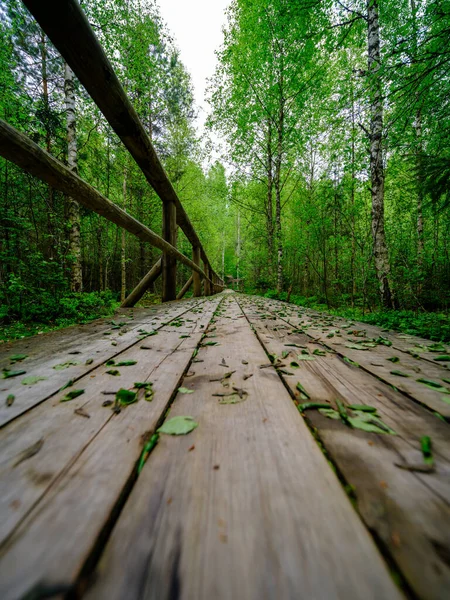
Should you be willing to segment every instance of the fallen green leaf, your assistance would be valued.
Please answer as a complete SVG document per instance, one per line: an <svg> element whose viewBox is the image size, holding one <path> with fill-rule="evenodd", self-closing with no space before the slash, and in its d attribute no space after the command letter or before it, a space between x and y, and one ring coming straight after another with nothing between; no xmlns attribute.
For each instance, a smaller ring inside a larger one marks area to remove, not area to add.
<svg viewBox="0 0 450 600"><path fill-rule="evenodd" d="M12 405L15 399L15 396L13 394L9 394L6 399L6 406L9 407Z"/></svg>
<svg viewBox="0 0 450 600"><path fill-rule="evenodd" d="M116 369L111 369L107 371L105 372L113 376L120 376L120 372Z"/></svg>
<svg viewBox="0 0 450 600"><path fill-rule="evenodd" d="M137 401L137 392L121 388L116 394L115 398L118 403L124 406L134 403Z"/></svg>
<svg viewBox="0 0 450 600"><path fill-rule="evenodd" d="M398 370L393 370L389 372L391 373L390 374L397 376L403 377L407 378L411 376L408 374Z"/></svg>
<svg viewBox="0 0 450 600"><path fill-rule="evenodd" d="M179 387L177 391L183 394L189 394L194 393L194 390L191 390L185 387Z"/></svg>
<svg viewBox="0 0 450 600"><path fill-rule="evenodd" d="M450 390L438 383L432 380L430 380L423 378L418 378L417 381L436 391L447 394L450 394Z"/></svg>
<svg viewBox="0 0 450 600"><path fill-rule="evenodd" d="M59 401L62 402L66 402L71 400L83 394L84 394L84 389L75 389L70 391Z"/></svg>
<svg viewBox="0 0 450 600"><path fill-rule="evenodd" d="M18 371L6 370L6 369L2 371L2 379L5 379L14 377L22 375L26 373L26 371L24 370L16 370Z"/></svg>
<svg viewBox="0 0 450 600"><path fill-rule="evenodd" d="M450 355L441 355L436 357L432 360L437 361L446 362L450 361Z"/></svg>
<svg viewBox="0 0 450 600"><path fill-rule="evenodd" d="M305 402L307 403L299 404L298 406L298 410L302 412L306 410L313 409L320 409L318 408L325 409L329 409L330 405L326 403L314 402Z"/></svg>
<svg viewBox="0 0 450 600"><path fill-rule="evenodd" d="M352 410L358 410L364 412L372 413L376 413L377 411L376 407L370 406L371 405L367 405L351 404L353 405L348 405L348 408Z"/></svg>
<svg viewBox="0 0 450 600"><path fill-rule="evenodd" d="M433 463L432 446L431 438L428 436L422 436L420 441L421 443L422 455L423 453L424 463L427 464L432 465Z"/></svg>
<svg viewBox="0 0 450 600"><path fill-rule="evenodd" d="M123 360L125 361L121 361L115 364L115 366L119 367L128 366L132 366L138 363L137 362L136 360Z"/></svg>
<svg viewBox="0 0 450 600"><path fill-rule="evenodd" d="M400 361L399 357L395 356L388 358L387 360L393 363L396 363Z"/></svg>
<svg viewBox="0 0 450 600"><path fill-rule="evenodd" d="M29 377L23 379L21 382L22 385L33 385L39 382L47 379L47 377L35 376L27 376Z"/></svg>
<svg viewBox="0 0 450 600"><path fill-rule="evenodd" d="M23 360L29 356L26 354L14 354L16 355L11 355L9 358L10 362L15 363L15 362L19 362Z"/></svg>
<svg viewBox="0 0 450 600"><path fill-rule="evenodd" d="M194 421L192 417L186 416L176 416L164 422L162 426L156 431L159 433L164 433L170 435L183 435L187 434L193 430L198 426L198 423Z"/></svg>
<svg viewBox="0 0 450 600"><path fill-rule="evenodd" d="M57 370L61 370L80 364L79 361L67 361L67 362L55 365L54 367L53 365L53 369Z"/></svg>

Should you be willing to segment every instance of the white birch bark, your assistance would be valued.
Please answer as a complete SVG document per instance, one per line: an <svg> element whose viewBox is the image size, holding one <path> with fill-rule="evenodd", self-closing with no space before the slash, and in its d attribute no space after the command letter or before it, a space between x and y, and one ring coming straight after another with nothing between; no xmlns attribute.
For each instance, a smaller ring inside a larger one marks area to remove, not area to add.
<svg viewBox="0 0 450 600"><path fill-rule="evenodd" d="M368 36L368 71L370 94L370 161L371 183L373 253L381 300L383 307L392 308L394 303L390 282L390 266L385 234L384 215L384 173L382 140L383 136L383 111L382 88L379 72L380 66L380 40L378 6L378 0L367 0Z"/></svg>
<svg viewBox="0 0 450 600"><path fill-rule="evenodd" d="M72 197L67 197L68 211L69 239L69 253L71 257L70 285L71 291L78 292L82 291L81 241L80 230L80 210L78 202ZM77 159L76 118L74 75L70 67L65 62L65 77L64 82L68 151L68 165L69 169L76 173L78 169Z"/></svg>

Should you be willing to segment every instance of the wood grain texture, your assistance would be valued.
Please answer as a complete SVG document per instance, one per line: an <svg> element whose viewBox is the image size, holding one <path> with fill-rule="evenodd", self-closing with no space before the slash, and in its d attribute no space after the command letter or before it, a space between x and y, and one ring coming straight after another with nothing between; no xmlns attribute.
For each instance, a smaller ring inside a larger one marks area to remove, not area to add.
<svg viewBox="0 0 450 600"><path fill-rule="evenodd" d="M9 519L8 537L1 550L0 575L0 598L12 600L23 596L39 584L72 586L93 549L114 508L134 471L145 440L149 439L157 423L161 418L221 297L217 297L188 312L180 326L180 320L164 326L164 335L148 338L143 348L135 345L120 357L125 360L136 359L137 365L120 367L121 377L112 377L100 372L97 379L84 382L86 394L68 403L60 404L58 395L44 415L44 405L38 406L36 420L22 418L23 428L12 432L9 440L10 456L1 476L9 503L18 513ZM153 381L154 399L149 403L142 399L136 404L130 405L117 414L101 405L106 397L100 393L108 384L112 390L133 387L134 381ZM41 451L19 464L15 460L14 440L44 439ZM80 407L91 417L86 418L73 412Z"/></svg>
<svg viewBox="0 0 450 600"><path fill-rule="evenodd" d="M93 371L106 361L118 356L126 349L139 341L143 334L139 331L150 331L159 325L159 320L167 321L198 304L198 300L188 300L183 303L174 303L157 309L125 311L121 312L115 317L98 321L86 326L78 326L32 338L0 346L0 368L10 368L27 371L24 375L16 377L0 380L0 425L2 426L53 395L70 380L77 381L80 377ZM28 355L26 359L12 366L9 356L22 353ZM32 385L22 385L23 378L40 377L46 378ZM12 406L7 406L6 399L9 394L16 396ZM125 324L121 327L111 324L112 321ZM60 369L56 366L71 363L75 363Z"/></svg>
<svg viewBox="0 0 450 600"><path fill-rule="evenodd" d="M188 436L172 437L163 435L148 461L122 513L101 561L93 586L87 595L88 599L209 599L284 599L301 597L323 599L388 599L401 597L392 581L379 553L273 369L259 369L267 357L234 300L231 296L203 344L218 342L216 346L204 345L199 352L194 375L183 384L195 393L177 395L169 416L191 415L200 425ZM246 400L235 404L221 405L213 393L229 393L233 387L247 390ZM236 371L221 383L221 375Z"/></svg>
<svg viewBox="0 0 450 600"><path fill-rule="evenodd" d="M357 501L357 508L367 526L374 532L388 550L413 591L421 598L432 600L444 600L450 588L450 566L444 549L450 547L450 443L449 426L422 407L367 373L345 363L335 353L314 357L313 361L298 361L299 368L288 366L301 350L286 344L300 344L312 354L320 345L312 344L305 334L291 334L292 328L278 318L261 321L260 316L266 312L266 303L241 297L239 303L268 352L279 357L288 352L280 375L295 397L304 402L297 387L299 382L312 402L329 402L334 409L336 397L346 404L366 404L376 408L384 423L397 432L396 436L369 433L349 428L341 422L328 419L315 410L304 411L305 416L317 432L328 453L346 480L353 488ZM396 464L408 463L420 465L423 461L419 439L424 435L431 436L436 466L435 472L427 474L402 470Z"/></svg>
<svg viewBox="0 0 450 600"><path fill-rule="evenodd" d="M311 316L308 311L292 305L269 301L264 304L264 310L272 310L277 315L285 315L281 318L295 327L300 327L307 335L360 365L364 369L389 384L406 393L419 402L445 417L450 419L450 396L434 390L417 381L420 377L438 382L450 391L450 385L442 379L450 379L450 372L444 365L420 358L416 358L403 351L401 355L394 349L381 344L372 349L362 350L349 348L348 344L358 344L369 340L373 337L383 336L381 329L377 328L378 335L364 335L364 323L360 331L353 327L349 330L336 327L332 315ZM394 364L387 359L397 355L400 361ZM391 371L400 371L407 376L402 377ZM334 337L328 337L332 332Z"/></svg>

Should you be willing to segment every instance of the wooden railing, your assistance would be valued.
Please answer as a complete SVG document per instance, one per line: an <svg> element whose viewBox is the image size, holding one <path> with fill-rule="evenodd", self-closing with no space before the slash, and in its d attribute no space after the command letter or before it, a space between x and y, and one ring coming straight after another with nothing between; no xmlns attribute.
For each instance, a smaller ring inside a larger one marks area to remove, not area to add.
<svg viewBox="0 0 450 600"><path fill-rule="evenodd" d="M162 201L163 211L162 237L158 235L108 199L22 133L0 119L0 155L57 189L74 198L82 204L162 251L162 256L121 305L125 307L134 306L157 277L162 274L162 300L167 301L182 297L193 283L194 296L202 295L202 281L204 295L211 295L224 288L224 283L213 270L201 242L164 169L145 129L119 81L109 60L91 28L85 15L76 0L23 0L28 9L78 78L137 164L149 183ZM192 269L192 275L177 295L176 288L176 270L177 260ZM176 231L178 225L192 245L192 261L176 248Z"/></svg>

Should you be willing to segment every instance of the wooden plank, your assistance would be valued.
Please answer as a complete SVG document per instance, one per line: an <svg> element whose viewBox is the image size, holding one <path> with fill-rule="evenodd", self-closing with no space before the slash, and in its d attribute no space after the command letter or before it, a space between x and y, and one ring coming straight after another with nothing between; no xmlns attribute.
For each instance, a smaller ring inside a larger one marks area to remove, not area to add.
<svg viewBox="0 0 450 600"><path fill-rule="evenodd" d="M54 188L72 197L76 197L78 202L130 232L140 239L161 250L171 257L175 258L190 268L203 274L202 270L183 254L157 234L105 197L63 164L37 145L29 138L0 119L0 155L13 162L24 170L44 181Z"/></svg>
<svg viewBox="0 0 450 600"><path fill-rule="evenodd" d="M165 302L176 299L176 261L168 253L164 253L162 261L162 301ZM174 202L169 202L163 205L163 237L171 246L175 247L177 241L176 206Z"/></svg>
<svg viewBox="0 0 450 600"><path fill-rule="evenodd" d="M375 546L297 411L285 388L275 373L258 367L268 359L231 296L217 318L213 335L206 340L219 343L215 346L204 346L200 349L194 375L183 384L195 393L177 395L169 416L190 415L200 424L190 435L175 437L163 436L148 461L122 513L100 562L88 599L163 599L173 598L262 600L296 598L385 599L401 598ZM233 385L248 391L247 399L237 404L220 405L213 393L227 393ZM228 389L216 379L233 370Z"/></svg>
<svg viewBox="0 0 450 600"><path fill-rule="evenodd" d="M349 428L339 421L327 419L316 410L309 410L304 413L342 475L355 492L357 508L367 526L377 535L418 597L433 600L444 598L450 586L450 568L443 549L447 547L450 540L450 444L449 427L427 410L364 371L346 364L334 352L323 356L312 354L321 347L311 343L305 334L290 334L291 330L281 319L260 321L260 313L264 311L264 303L241 297L238 301L269 354L280 356L289 351L282 368L293 375L278 371L293 395L301 402L329 402L334 409L336 397L346 404L366 404L375 408L385 424L396 432L396 436L371 433ZM424 464L419 440L425 435L431 436L436 465L433 474L407 471L395 466L404 463ZM314 360L306 361L298 360L299 368L289 366L301 350L288 345L295 343L307 348ZM305 391L301 394L297 387L298 382Z"/></svg>
<svg viewBox="0 0 450 600"><path fill-rule="evenodd" d="M337 333L332 326L333 319L322 315L322 323L319 318L313 319L292 305L282 304L284 306L275 308L273 303L268 302L264 304L264 310L273 310L277 315L285 314L282 318L288 322L294 327L300 327L312 338L318 340L323 344L356 363L369 372L408 395L429 408L445 417L450 419L450 395L435 390L416 380L423 378L434 381L450 391L450 385L443 379L450 379L450 372L438 364L416 358L407 353L403 353L400 357L391 347L380 344L375 347L364 350L355 349L347 346L369 341L366 336L354 335L351 331L341 330ZM396 355L400 360L393 364L389 359ZM395 371L399 371L406 376L397 375Z"/></svg>
<svg viewBox="0 0 450 600"><path fill-rule="evenodd" d="M177 295L177 300L182 299L187 292L190 288L193 282L193 277L192 274L183 287Z"/></svg>
<svg viewBox="0 0 450 600"><path fill-rule="evenodd" d="M196 303L192 309L183 312L172 310L167 312L158 328L158 335L147 338L136 344L130 346L114 362L135 359L138 365L119 368L120 376L111 376L106 372L115 367L102 364L81 378L74 386L43 402L4 428L0 440L0 451L2 458L0 469L0 511L3 517L0 526L0 544L4 542L20 520L47 489L67 464L99 430L111 417L110 409L106 410L101 403L112 398L103 392L116 390L131 382L145 380L148 373L171 353L186 347L191 331L203 313L203 304ZM36 474L33 464L28 461L19 467L14 466L23 451L41 439L46 442L39 454ZM59 403L60 398L70 389L85 389L84 395L68 403ZM88 419L72 411L81 407L90 415ZM199 333L204 328L199 321ZM43 466L47 462L49 469ZM49 460L44 458L49 453Z"/></svg>
<svg viewBox="0 0 450 600"><path fill-rule="evenodd" d="M197 272L193 271L192 273L193 279L193 293L194 297L199 297L202 295L201 280L200 276ZM195 264L200 265L200 248L197 246L192 248L192 259Z"/></svg>
<svg viewBox="0 0 450 600"><path fill-rule="evenodd" d="M427 350L428 346L433 343L429 340L415 335L401 333L390 330L386 330L374 325L333 316L333 321L331 326L339 328L343 326L345 327L351 325L351 329L360 330L365 330L370 337L377 337L382 336L392 343L392 348L402 352L418 354L421 359L430 361L435 365L444 368L448 368L445 363L438 362L434 361L438 353ZM308 309L301 308L302 312L306 315L311 316L320 316L321 313ZM450 347L447 343L443 345L446 347L445 351L440 352L440 354L450 354Z"/></svg>
<svg viewBox="0 0 450 600"><path fill-rule="evenodd" d="M124 301L121 306L123 308L133 307L143 296L149 288L154 281L159 277L162 271L162 260L163 259L159 258L146 275L137 285L132 291L129 295Z"/></svg>
<svg viewBox="0 0 450 600"><path fill-rule="evenodd" d="M84 380L85 394L69 403L60 403L57 395L46 412L47 418L29 419L27 415L13 424L8 447L15 457L8 457L6 471L2 479L8 498L21 513L2 548L0 568L0 597L6 600L20 597L32 591L40 581L49 586L60 584L66 587L72 586L106 526L123 494L135 476L136 463L141 453L144 441L149 439L167 407L215 309L220 301L220 296L185 314L182 324L180 319L144 343L152 349L130 348L121 358L126 360L137 359L137 364L120 368L121 375L116 378L101 372L95 381ZM116 414L102 404L104 397L99 392L105 388L131 388L135 381L153 381L154 399L149 403L142 399ZM44 440L41 451L18 464L16 448L30 443L36 438ZM90 415L89 419L73 412L80 408ZM17 507L18 502L27 503L26 507ZM42 404L36 412L43 413Z"/></svg>
<svg viewBox="0 0 450 600"><path fill-rule="evenodd" d="M2 426L53 395L70 380L76 381L85 374L93 374L96 368L108 360L119 356L124 350L138 342L145 331L150 331L158 326L160 318L167 321L195 306L199 301L186 300L183 304L177 303L155 309L147 309L135 312L136 318L116 316L114 323L124 323L123 328L112 324L110 319L84 326L78 326L6 345L0 346L0 369L4 368L27 371L24 375L16 377L0 380L0 422ZM11 367L10 355L27 354L27 358ZM35 384L23 385L22 381L29 377L40 378ZM9 395L14 395L15 399L12 405L8 406L6 400Z"/></svg>

